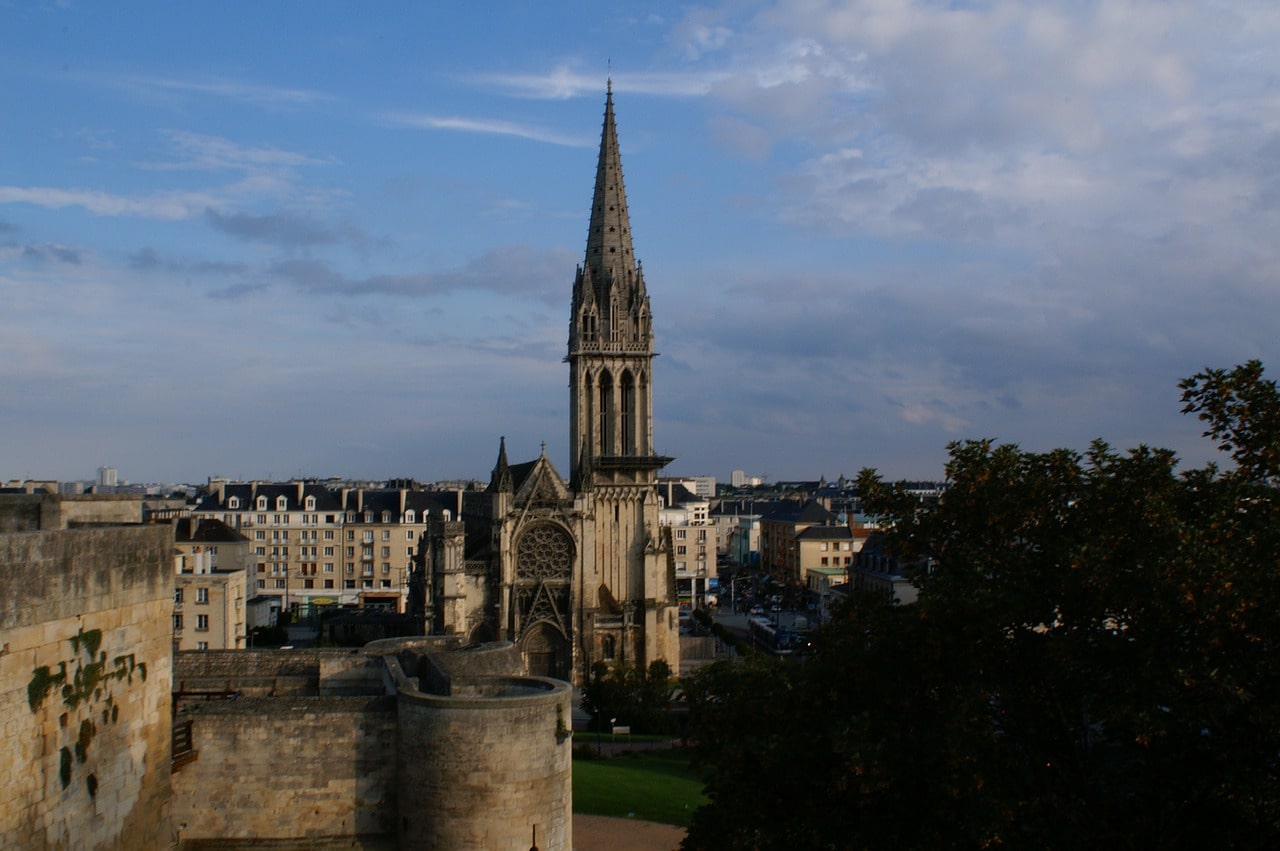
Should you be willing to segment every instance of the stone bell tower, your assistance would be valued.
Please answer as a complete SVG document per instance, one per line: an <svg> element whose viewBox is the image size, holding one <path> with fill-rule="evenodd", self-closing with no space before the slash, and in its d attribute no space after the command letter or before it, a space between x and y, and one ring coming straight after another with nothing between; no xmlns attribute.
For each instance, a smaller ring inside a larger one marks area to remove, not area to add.
<svg viewBox="0 0 1280 851"><path fill-rule="evenodd" d="M577 269L573 290L567 357L570 374L570 488L585 498L594 519L592 540L583 542L582 624L591 658L644 665L661 658L678 671L678 610L670 549L658 525L657 472L672 460L654 453L652 390L654 343L650 304L641 264L635 259L610 83L608 87L584 263Z"/></svg>

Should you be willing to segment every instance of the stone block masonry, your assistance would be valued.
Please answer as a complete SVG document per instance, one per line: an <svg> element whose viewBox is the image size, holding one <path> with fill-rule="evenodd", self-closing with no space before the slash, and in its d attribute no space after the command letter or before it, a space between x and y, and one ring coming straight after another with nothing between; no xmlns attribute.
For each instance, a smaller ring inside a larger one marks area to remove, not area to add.
<svg viewBox="0 0 1280 851"><path fill-rule="evenodd" d="M87 529L0 534L0 776L0 848L130 849L167 847L173 838L169 820L171 729L172 566L169 527L110 527Z"/></svg>
<svg viewBox="0 0 1280 851"><path fill-rule="evenodd" d="M242 839L248 841L346 837L352 840L394 836L396 725L394 697L291 697L187 702L181 717L192 722L192 744L199 757L173 774L173 823L181 827L184 843L197 848L201 841Z"/></svg>
<svg viewBox="0 0 1280 851"><path fill-rule="evenodd" d="M566 851L572 848L571 753L571 690L566 682L525 676L520 653L508 642L459 647L456 641L422 637L377 641L359 650L237 651L179 654L174 665L179 724L190 724L193 756L173 772L173 821L187 850L338 848L459 851L530 848L535 832L539 849Z"/></svg>

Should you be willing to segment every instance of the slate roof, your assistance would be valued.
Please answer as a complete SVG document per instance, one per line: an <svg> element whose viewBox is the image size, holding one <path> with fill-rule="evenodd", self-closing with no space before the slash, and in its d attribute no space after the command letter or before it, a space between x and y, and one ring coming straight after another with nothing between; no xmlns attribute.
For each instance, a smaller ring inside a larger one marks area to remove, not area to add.
<svg viewBox="0 0 1280 851"><path fill-rule="evenodd" d="M853 531L846 526L811 526L796 535L796 540L853 540Z"/></svg>
<svg viewBox="0 0 1280 851"><path fill-rule="evenodd" d="M198 543L238 543L247 542L248 538L222 521L214 518L180 518L175 523L175 541L183 543L189 542Z"/></svg>
<svg viewBox="0 0 1280 851"><path fill-rule="evenodd" d="M811 500L802 504L791 500L781 500L775 504L772 510L762 518L770 521L796 524L833 525L837 523L837 517L816 501Z"/></svg>
<svg viewBox="0 0 1280 851"><path fill-rule="evenodd" d="M306 497L311 496L315 498L315 508L306 510L337 512L341 510L339 495L322 485L303 483L302 496L299 500L299 487L297 482L279 483L229 483L224 486L223 498L220 502L216 492L204 495L193 509L198 512L233 511L257 512L256 498L264 495L267 499L267 511L275 511L278 497L283 496L286 500L285 511L303 511ZM235 509L227 508L227 502L233 497L239 498L239 507Z"/></svg>
<svg viewBox="0 0 1280 851"><path fill-rule="evenodd" d="M438 498L439 494L423 491L402 491L398 489L354 489L347 492L345 502L340 509L346 512L356 512L355 523L363 522L362 512L373 512L374 522L381 522L382 512L389 512L397 523L401 515L401 501L403 492L403 506L405 510L413 510L418 517L427 513L440 515L445 507L452 508L452 504L445 506Z"/></svg>

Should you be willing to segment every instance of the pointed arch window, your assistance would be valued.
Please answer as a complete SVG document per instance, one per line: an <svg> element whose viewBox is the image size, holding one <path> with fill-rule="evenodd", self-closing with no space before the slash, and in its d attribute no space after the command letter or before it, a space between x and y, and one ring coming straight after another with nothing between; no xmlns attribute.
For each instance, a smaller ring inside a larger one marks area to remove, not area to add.
<svg viewBox="0 0 1280 851"><path fill-rule="evenodd" d="M620 409L622 449L622 454L629 455L636 455L635 432L635 395L636 387L634 378L629 370L623 374L621 384Z"/></svg>
<svg viewBox="0 0 1280 851"><path fill-rule="evenodd" d="M598 407L599 421L599 437L600 441L599 454L604 455L611 455L615 453L614 445L614 388L611 374L606 370L601 373L599 384L599 403Z"/></svg>

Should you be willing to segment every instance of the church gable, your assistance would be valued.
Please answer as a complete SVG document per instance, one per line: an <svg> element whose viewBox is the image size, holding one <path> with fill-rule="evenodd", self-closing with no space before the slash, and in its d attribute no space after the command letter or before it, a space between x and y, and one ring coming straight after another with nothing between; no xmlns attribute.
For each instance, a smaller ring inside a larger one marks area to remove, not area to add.
<svg viewBox="0 0 1280 851"><path fill-rule="evenodd" d="M527 465L517 465L511 469L515 489L514 504L521 508L541 506L556 506L573 499L567 485L544 454L535 461Z"/></svg>

